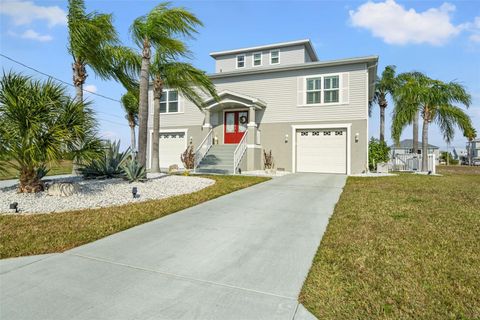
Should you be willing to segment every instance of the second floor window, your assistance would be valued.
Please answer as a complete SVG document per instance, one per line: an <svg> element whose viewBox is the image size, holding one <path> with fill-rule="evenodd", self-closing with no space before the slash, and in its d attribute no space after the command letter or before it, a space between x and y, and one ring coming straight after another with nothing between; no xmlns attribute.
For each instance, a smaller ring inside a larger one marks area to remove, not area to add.
<svg viewBox="0 0 480 320"><path fill-rule="evenodd" d="M244 68L245 66L245 55L241 55L237 56L237 68Z"/></svg>
<svg viewBox="0 0 480 320"><path fill-rule="evenodd" d="M175 113L179 112L178 105L178 92L175 90L164 90L160 100L160 113Z"/></svg>
<svg viewBox="0 0 480 320"><path fill-rule="evenodd" d="M280 61L280 51L278 50L273 50L271 51L270 52L270 64L278 64Z"/></svg>
<svg viewBox="0 0 480 320"><path fill-rule="evenodd" d="M334 103L339 102L339 76L330 76L324 78L324 103Z"/></svg>
<svg viewBox="0 0 480 320"><path fill-rule="evenodd" d="M262 64L262 53L254 53L253 56L253 66L261 66Z"/></svg>
<svg viewBox="0 0 480 320"><path fill-rule="evenodd" d="M307 79L306 102L308 104L316 104L320 103L321 99L321 78L319 77L317 78L309 78Z"/></svg>

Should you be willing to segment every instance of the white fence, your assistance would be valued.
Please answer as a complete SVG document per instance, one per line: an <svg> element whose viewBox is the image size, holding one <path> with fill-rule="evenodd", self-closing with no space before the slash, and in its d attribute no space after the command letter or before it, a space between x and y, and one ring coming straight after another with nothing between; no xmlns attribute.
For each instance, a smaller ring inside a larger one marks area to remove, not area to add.
<svg viewBox="0 0 480 320"><path fill-rule="evenodd" d="M422 155L416 154L394 154L390 161L392 171L421 171L426 172L430 171L432 174L436 174L436 163L435 154L427 154L428 160L428 167L423 171L422 164Z"/></svg>
<svg viewBox="0 0 480 320"><path fill-rule="evenodd" d="M234 152L233 175L237 173L237 169L244 154L247 148L247 140L248 130L244 132L244 135L236 148Z"/></svg>

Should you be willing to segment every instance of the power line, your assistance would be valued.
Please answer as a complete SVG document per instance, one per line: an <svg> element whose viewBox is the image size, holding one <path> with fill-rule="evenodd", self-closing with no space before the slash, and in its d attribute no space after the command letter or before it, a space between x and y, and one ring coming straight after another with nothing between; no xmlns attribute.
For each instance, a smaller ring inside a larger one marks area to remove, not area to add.
<svg viewBox="0 0 480 320"><path fill-rule="evenodd" d="M70 83L55 77L23 63L10 57L0 53L0 56L11 61L31 70L48 77L67 85L75 88L75 86L74 85ZM82 90L89 93L103 98L109 100L116 102L121 103L121 101L101 94L91 91L82 88Z"/></svg>

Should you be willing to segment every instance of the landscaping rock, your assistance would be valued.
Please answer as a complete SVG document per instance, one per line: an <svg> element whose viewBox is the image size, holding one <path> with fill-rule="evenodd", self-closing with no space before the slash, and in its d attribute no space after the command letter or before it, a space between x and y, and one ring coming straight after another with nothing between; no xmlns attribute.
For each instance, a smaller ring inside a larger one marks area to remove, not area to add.
<svg viewBox="0 0 480 320"><path fill-rule="evenodd" d="M79 185L74 183L68 183L62 182L64 183L54 183L50 185L46 193L50 196L51 196L69 197L80 191Z"/></svg>
<svg viewBox="0 0 480 320"><path fill-rule="evenodd" d="M179 168L177 164L173 164L175 165L170 165L168 169L168 173L173 173L178 172Z"/></svg>

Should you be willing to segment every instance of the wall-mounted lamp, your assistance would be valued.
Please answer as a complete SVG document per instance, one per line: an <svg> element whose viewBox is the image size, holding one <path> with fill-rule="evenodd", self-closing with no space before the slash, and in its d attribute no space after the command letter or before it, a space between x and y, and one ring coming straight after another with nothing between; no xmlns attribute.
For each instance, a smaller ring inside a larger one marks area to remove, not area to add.
<svg viewBox="0 0 480 320"><path fill-rule="evenodd" d="M190 142L191 145L193 142L193 138L191 135L189 140Z"/></svg>
<svg viewBox="0 0 480 320"><path fill-rule="evenodd" d="M217 145L218 143L218 136L215 136L214 139L214 144Z"/></svg>
<svg viewBox="0 0 480 320"><path fill-rule="evenodd" d="M289 135L287 133L285 136L285 141L284 139L285 143L289 143L288 142Z"/></svg>
<svg viewBox="0 0 480 320"><path fill-rule="evenodd" d="M358 143L359 141L359 133L356 133L355 136L355 142Z"/></svg>

